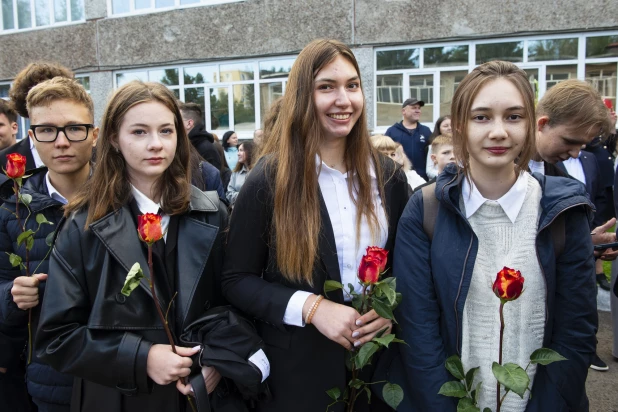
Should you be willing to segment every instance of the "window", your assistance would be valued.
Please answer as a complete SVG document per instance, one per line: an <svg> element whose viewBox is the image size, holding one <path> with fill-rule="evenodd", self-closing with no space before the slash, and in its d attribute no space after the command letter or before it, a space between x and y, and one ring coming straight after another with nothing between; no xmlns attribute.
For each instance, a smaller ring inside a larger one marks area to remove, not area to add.
<svg viewBox="0 0 618 412"><path fill-rule="evenodd" d="M85 21L84 6L84 0L1 0L2 6L0 10L2 15L0 28L2 33L64 24L81 21Z"/></svg>
<svg viewBox="0 0 618 412"><path fill-rule="evenodd" d="M220 4L243 1L245 0L108 0L108 15L112 16L117 16L148 13L189 7Z"/></svg>
<svg viewBox="0 0 618 412"><path fill-rule="evenodd" d="M251 138L255 129L260 128L268 110L274 101L283 95L288 75L295 60L294 56L270 59L226 62L121 71L115 72L115 82L118 87L132 80L153 81L162 83L172 90L181 101L196 103L203 109L205 128L218 133L230 130L236 131L240 138Z"/></svg>
<svg viewBox="0 0 618 412"><path fill-rule="evenodd" d="M567 79L587 80L606 99L610 99L616 107L618 83L618 31L559 34L498 39L485 39L432 44L406 45L389 48L385 47L375 49L375 77L373 130L383 132L395 122L401 121L401 103L408 98L417 98L425 102L420 121L431 128L439 117L450 113L453 96L461 81L475 66L494 60L503 60L513 62L525 71L538 101L548 89Z"/></svg>

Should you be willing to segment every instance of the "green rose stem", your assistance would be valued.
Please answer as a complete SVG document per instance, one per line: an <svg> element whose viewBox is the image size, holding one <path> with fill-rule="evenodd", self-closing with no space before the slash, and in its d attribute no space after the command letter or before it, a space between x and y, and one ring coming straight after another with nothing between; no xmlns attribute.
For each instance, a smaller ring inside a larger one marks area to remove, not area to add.
<svg viewBox="0 0 618 412"><path fill-rule="evenodd" d="M153 264L152 257L152 244L148 243L148 264L150 272L149 283L156 309L159 317L163 325L165 331L173 352L177 355L177 353L173 337L172 336L166 316L164 316L158 300L155 288L155 284ZM187 394L187 400L193 412L198 412L190 396ZM184 377L180 379L186 386L186 380ZM170 304L171 307L171 301Z"/></svg>
<svg viewBox="0 0 618 412"><path fill-rule="evenodd" d="M502 358L503 336L505 326L504 319L503 310L505 302L502 299L501 302L499 311L500 317L500 329L499 352L499 364L502 365ZM497 404L497 408L496 412L500 412L501 404L504 399L504 396L501 400L500 395L500 383L501 382L497 381L497 392L496 396Z"/></svg>
<svg viewBox="0 0 618 412"><path fill-rule="evenodd" d="M354 407L357 396L358 397L356 388L352 387L350 391L350 403L349 401L347 412L354 412ZM363 297L360 313L362 316L366 310L366 305L368 304L367 299L368 299L367 294L368 285L363 285L362 295ZM358 377L358 371L355 360L352 364L352 381L355 381Z"/></svg>

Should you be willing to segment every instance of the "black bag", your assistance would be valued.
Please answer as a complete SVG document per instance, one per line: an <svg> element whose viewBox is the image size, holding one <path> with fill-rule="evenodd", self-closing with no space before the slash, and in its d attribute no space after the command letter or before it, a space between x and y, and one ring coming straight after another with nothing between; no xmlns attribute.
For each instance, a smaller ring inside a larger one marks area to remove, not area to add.
<svg viewBox="0 0 618 412"><path fill-rule="evenodd" d="M198 353L198 362L195 362L189 379L195 392L195 397L199 412L211 412L211 404L216 412L229 411L244 411L248 410L243 400L267 400L270 396L267 384L262 382L262 373L254 364L248 361L251 356L260 350L264 350L264 344L257 332L254 323L247 319L237 310L230 306L221 306L210 310L197 320L190 324L180 336L180 345L188 347L194 347L199 345L202 349ZM223 378L213 395L209 400L201 370L202 365L216 368Z"/></svg>

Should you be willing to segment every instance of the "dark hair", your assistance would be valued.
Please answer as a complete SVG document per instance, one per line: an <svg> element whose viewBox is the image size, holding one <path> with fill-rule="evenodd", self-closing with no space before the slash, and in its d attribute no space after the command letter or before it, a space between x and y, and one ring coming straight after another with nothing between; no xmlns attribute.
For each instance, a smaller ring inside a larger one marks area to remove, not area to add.
<svg viewBox="0 0 618 412"><path fill-rule="evenodd" d="M26 101L28 93L33 87L42 82L57 77L62 77L74 79L74 73L69 69L57 63L52 63L39 62L32 63L27 66L16 76L9 92L9 97L15 110L20 115L25 118L29 118Z"/></svg>
<svg viewBox="0 0 618 412"><path fill-rule="evenodd" d="M191 173L190 150L192 146L188 138L174 94L166 87L160 83L132 81L117 89L110 99L103 114L101 131L97 144L97 154L96 167L90 180L84 184L75 197L65 208L65 217L72 212L87 207L88 214L85 227L109 213L125 205L131 198L130 182L126 166L126 161L122 153L115 150L113 143L117 144L118 134L127 112L136 105L147 102L158 102L167 107L173 114L177 140L176 152L174 158L169 166L158 179L154 185L155 193L160 196L163 212L170 215L181 214L188 209L191 193Z"/></svg>
<svg viewBox="0 0 618 412"><path fill-rule="evenodd" d="M292 66L279 112L270 132L265 132L265 140L262 154L266 155L265 171L273 171L274 202L271 232L274 236L273 246L276 251L276 263L283 276L290 282L313 284L313 270L318 254L318 244L321 225L318 178L316 171L316 160L323 137L323 131L318 118L314 95L315 78L319 72L340 56L353 66L360 79L361 72L354 54L348 46L336 40L317 39L313 41L303 49ZM377 186L381 197L384 200L384 184L379 153L372 148L369 138L365 105L363 103L362 110L345 141L345 163L350 176L356 175L356 179L348 179L348 190L353 196L357 209L356 226L358 235L361 221L367 221L373 238L377 236L380 230L377 207L374 201L370 172L372 163L378 182Z"/></svg>
<svg viewBox="0 0 618 412"><path fill-rule="evenodd" d="M235 134L235 131L226 131L222 138L222 146L226 151L230 146L228 143L229 138L234 134Z"/></svg>
<svg viewBox="0 0 618 412"><path fill-rule="evenodd" d="M435 126L432 133L429 138L428 143L427 143L429 147L435 138L441 134L440 129L442 122L447 119L451 119L451 115L446 115L441 117L436 121Z"/></svg>
<svg viewBox="0 0 618 412"><path fill-rule="evenodd" d="M239 144L239 149L241 145L245 153L245 160L242 164L239 162L237 163L233 172L237 172L241 171L244 165L249 171L252 167L253 163L253 153L255 148L255 144L250 141Z"/></svg>
<svg viewBox="0 0 618 412"><path fill-rule="evenodd" d="M17 119L17 115L15 111L11 106L10 103L0 98L0 115L5 115L10 123L16 123Z"/></svg>
<svg viewBox="0 0 618 412"><path fill-rule="evenodd" d="M203 123L204 118L202 109L200 105L195 103L189 103L179 102L179 107L181 112L187 117L191 119L196 123Z"/></svg>

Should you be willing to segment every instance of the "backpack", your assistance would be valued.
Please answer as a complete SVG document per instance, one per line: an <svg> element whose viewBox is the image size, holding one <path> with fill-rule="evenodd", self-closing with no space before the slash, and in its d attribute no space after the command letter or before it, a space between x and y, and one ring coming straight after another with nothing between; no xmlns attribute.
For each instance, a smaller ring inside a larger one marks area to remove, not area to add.
<svg viewBox="0 0 618 412"><path fill-rule="evenodd" d="M423 229L431 242L433 238L436 220L438 212L439 203L435 195L435 192L436 182L421 188L423 201ZM564 216L561 212L550 226L551 234L554 246L555 256L557 258L561 255L564 249L565 241L565 225Z"/></svg>

